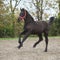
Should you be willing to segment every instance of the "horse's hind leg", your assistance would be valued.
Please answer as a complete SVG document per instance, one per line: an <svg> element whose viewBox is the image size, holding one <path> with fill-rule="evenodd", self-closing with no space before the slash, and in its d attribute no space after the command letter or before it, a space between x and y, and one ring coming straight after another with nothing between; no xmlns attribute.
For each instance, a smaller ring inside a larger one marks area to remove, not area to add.
<svg viewBox="0 0 60 60"><path fill-rule="evenodd" d="M32 46L35 47L36 47L37 43L38 44L43 40L42 35L42 34L37 35L39 36L39 40Z"/></svg>
<svg viewBox="0 0 60 60"><path fill-rule="evenodd" d="M44 33L46 45L45 52L47 52L48 42L48 33Z"/></svg>

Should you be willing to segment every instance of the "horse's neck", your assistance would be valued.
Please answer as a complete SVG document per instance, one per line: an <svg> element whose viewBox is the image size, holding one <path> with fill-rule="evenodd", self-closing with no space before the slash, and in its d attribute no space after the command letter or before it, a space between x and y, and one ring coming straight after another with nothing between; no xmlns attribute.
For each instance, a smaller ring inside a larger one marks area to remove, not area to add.
<svg viewBox="0 0 60 60"><path fill-rule="evenodd" d="M28 13L25 19L25 24L34 23L35 22L31 15L29 14Z"/></svg>

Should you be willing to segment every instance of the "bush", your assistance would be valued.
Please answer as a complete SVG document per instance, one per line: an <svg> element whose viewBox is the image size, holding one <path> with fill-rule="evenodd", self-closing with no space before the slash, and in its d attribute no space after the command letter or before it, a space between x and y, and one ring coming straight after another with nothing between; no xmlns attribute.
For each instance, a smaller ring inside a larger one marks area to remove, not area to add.
<svg viewBox="0 0 60 60"><path fill-rule="evenodd" d="M50 29L50 33L49 31L50 34L49 35L55 36L59 36L60 34L60 14L55 20L52 25Z"/></svg>

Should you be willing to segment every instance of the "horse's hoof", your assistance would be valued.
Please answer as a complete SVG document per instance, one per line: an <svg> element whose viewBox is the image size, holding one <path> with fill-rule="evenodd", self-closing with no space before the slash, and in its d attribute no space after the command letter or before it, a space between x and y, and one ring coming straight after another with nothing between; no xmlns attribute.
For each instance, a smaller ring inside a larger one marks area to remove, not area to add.
<svg viewBox="0 0 60 60"><path fill-rule="evenodd" d="M46 50L43 52L47 52L47 50Z"/></svg>
<svg viewBox="0 0 60 60"><path fill-rule="evenodd" d="M20 46L16 47L19 49L22 47Z"/></svg>
<svg viewBox="0 0 60 60"><path fill-rule="evenodd" d="M18 46L18 50L19 49L24 46L23 45L23 44L22 44Z"/></svg>

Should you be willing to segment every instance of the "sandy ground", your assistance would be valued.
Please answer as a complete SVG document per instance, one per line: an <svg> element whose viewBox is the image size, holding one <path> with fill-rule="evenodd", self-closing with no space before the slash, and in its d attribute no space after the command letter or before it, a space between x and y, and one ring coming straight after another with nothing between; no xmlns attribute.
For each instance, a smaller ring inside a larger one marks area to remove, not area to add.
<svg viewBox="0 0 60 60"><path fill-rule="evenodd" d="M33 44L39 39L37 38L29 38L24 42L24 46L20 49L17 49L18 43L18 39L12 40L0 40L0 60L60 60L60 38L58 38L52 37L54 38L49 38L48 52L44 52L45 46L45 40L44 40L39 44L38 44L36 48L33 48Z"/></svg>

